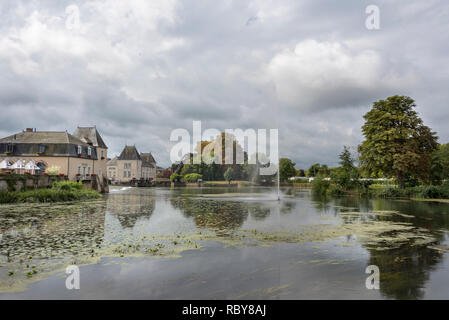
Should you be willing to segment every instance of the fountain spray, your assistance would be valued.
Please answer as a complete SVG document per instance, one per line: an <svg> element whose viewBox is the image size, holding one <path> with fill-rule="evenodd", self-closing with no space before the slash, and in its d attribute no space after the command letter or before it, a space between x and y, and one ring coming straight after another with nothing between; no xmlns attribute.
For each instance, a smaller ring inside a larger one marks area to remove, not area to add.
<svg viewBox="0 0 449 320"><path fill-rule="evenodd" d="M276 200L280 201L280 163L279 154L278 157L278 162L277 179L277 195L278 199Z"/></svg>

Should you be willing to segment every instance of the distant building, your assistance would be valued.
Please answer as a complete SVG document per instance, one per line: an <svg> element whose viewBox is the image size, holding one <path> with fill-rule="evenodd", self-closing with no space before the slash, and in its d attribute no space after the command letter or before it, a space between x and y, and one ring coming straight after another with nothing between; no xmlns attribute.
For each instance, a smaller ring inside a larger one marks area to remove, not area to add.
<svg viewBox="0 0 449 320"><path fill-rule="evenodd" d="M33 160L36 166L43 172L49 168L57 168L60 173L67 175L70 180L77 180L77 177L84 177L88 175L95 174L101 176L105 175L107 151L107 147L95 127L78 128L72 136L66 131L38 131L28 128L22 132L0 139L0 157L4 159L21 159L25 161Z"/></svg>
<svg viewBox="0 0 449 320"><path fill-rule="evenodd" d="M154 158L151 153L140 153L140 157L142 158L142 176L145 180L154 179L156 178L157 172L157 167L156 162Z"/></svg>
<svg viewBox="0 0 449 320"><path fill-rule="evenodd" d="M163 174L166 169L162 167L157 166L156 171L156 175Z"/></svg>
<svg viewBox="0 0 449 320"><path fill-rule="evenodd" d="M157 170L156 162L151 153L139 153L135 146L125 146L119 157L112 158L107 164L107 169L108 179L112 181L123 182L128 182L132 180L151 180L156 178Z"/></svg>
<svg viewBox="0 0 449 320"><path fill-rule="evenodd" d="M115 158L109 160L107 163L107 174L108 180L113 181L114 181L118 180L118 176L117 174L118 170L117 165L117 157L113 157Z"/></svg>
<svg viewBox="0 0 449 320"><path fill-rule="evenodd" d="M98 175L102 179L107 177L106 169L107 159L107 147L101 136L95 127L77 127L76 131L72 135L76 137L87 144L96 148L97 152L97 162L94 168L94 173Z"/></svg>

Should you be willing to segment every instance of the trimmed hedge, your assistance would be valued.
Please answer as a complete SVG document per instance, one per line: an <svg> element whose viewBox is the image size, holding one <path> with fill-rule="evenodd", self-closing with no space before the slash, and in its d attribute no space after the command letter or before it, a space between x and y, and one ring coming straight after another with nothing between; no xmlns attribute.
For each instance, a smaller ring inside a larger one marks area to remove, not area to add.
<svg viewBox="0 0 449 320"><path fill-rule="evenodd" d="M184 178L187 182L192 183L196 182L200 179L202 179L202 175L197 173L189 173L191 174L186 174L184 177Z"/></svg>

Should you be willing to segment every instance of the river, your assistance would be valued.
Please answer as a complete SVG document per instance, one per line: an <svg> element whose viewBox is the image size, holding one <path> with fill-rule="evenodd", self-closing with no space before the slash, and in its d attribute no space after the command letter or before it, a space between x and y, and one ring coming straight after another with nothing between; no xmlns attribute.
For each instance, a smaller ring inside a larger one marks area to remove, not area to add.
<svg viewBox="0 0 449 320"><path fill-rule="evenodd" d="M111 187L111 192L102 199L80 203L0 205L0 299L449 299L449 240L449 202L388 199L367 199L355 197L327 198L314 197L308 189L282 188L282 200L278 202L275 190L268 188L139 188ZM65 268L69 265L79 266L80 289L67 290ZM366 267L375 265L380 271L380 285L379 289L367 288Z"/></svg>

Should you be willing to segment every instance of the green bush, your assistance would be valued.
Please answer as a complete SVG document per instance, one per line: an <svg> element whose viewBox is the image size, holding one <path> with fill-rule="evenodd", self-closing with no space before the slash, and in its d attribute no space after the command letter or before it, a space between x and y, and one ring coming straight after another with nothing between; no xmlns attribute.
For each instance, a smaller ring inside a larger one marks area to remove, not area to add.
<svg viewBox="0 0 449 320"><path fill-rule="evenodd" d="M370 194L377 197L388 198L402 197L406 197L410 191L410 190L406 191L405 189L400 189L396 187L388 187L390 186L372 188L373 186L370 189Z"/></svg>
<svg viewBox="0 0 449 320"><path fill-rule="evenodd" d="M52 187L53 189L64 190L82 190L83 185L82 184L81 182L67 181L63 181L59 182L55 181L54 183L53 181Z"/></svg>
<svg viewBox="0 0 449 320"><path fill-rule="evenodd" d="M342 186L334 184L333 184L328 188L327 193L332 196L340 196L345 194L345 191Z"/></svg>
<svg viewBox="0 0 449 320"><path fill-rule="evenodd" d="M316 194L320 194L322 195L326 194L330 186L330 182L319 177L316 177L312 182L312 192Z"/></svg>
<svg viewBox="0 0 449 320"><path fill-rule="evenodd" d="M425 186L421 186L413 188L414 193L413 191L415 197L422 198L436 199L441 198L449 198L449 186L447 185L436 186L434 185L427 185Z"/></svg>
<svg viewBox="0 0 449 320"><path fill-rule="evenodd" d="M183 177L182 175L178 174L172 174L170 177L170 181L173 182L180 182Z"/></svg>
<svg viewBox="0 0 449 320"><path fill-rule="evenodd" d="M0 192L0 203L22 203L26 202L30 203L39 202L57 202L68 201L83 200L99 198L101 195L96 191L88 189L82 190L65 190L52 188L50 189L37 189L28 191L20 192L12 192L6 191Z"/></svg>
<svg viewBox="0 0 449 320"><path fill-rule="evenodd" d="M202 179L202 175L197 173L189 173L191 174L186 174L184 177L184 179L188 182L192 183L196 182L200 179Z"/></svg>

